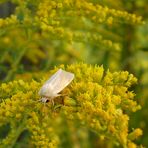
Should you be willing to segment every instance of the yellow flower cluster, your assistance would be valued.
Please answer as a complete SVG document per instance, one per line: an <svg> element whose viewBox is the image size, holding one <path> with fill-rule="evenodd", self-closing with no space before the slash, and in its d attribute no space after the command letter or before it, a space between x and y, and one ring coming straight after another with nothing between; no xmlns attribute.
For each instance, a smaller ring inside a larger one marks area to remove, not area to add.
<svg viewBox="0 0 148 148"><path fill-rule="evenodd" d="M24 112L26 112L26 108L28 107L28 102L29 104L31 100L29 99L33 96L33 92L29 89L35 88L33 89L38 89L37 82L33 81L29 84L24 82L23 80L20 80L18 81L9 82L8 84L2 83L1 88L0 86L1 97L1 101L2 101L0 105L1 106L0 115L0 125L2 125L7 122L14 118L18 121L20 122L21 119L25 117L23 117ZM24 87L24 90L21 88Z"/></svg>
<svg viewBox="0 0 148 148"><path fill-rule="evenodd" d="M84 17L85 20L89 19L98 23L101 23L106 22L110 24L112 24L114 20L122 18L123 19L129 23L142 23L142 18L141 16L139 17L134 14L130 14L130 13L113 9L107 8L109 7L104 7L98 4L94 4L85 0L68 1L70 2L68 3L67 4L67 0L62 1L64 2L58 2L45 0L39 4L39 9L38 7L37 15L36 19L41 21L42 27L47 29L48 30L53 30L54 32L54 27L64 24L65 20L71 18L69 17L74 17L79 18ZM62 11L64 14L64 17L60 18L61 14L62 15ZM46 7L48 5L51 7ZM63 28L63 32L65 31ZM54 21L51 20L55 19L54 20Z"/></svg>
<svg viewBox="0 0 148 148"><path fill-rule="evenodd" d="M125 147L132 144L136 145L132 141L142 134L141 129L136 129L131 133L129 133L128 128L128 122L130 117L126 113L126 111L135 111L140 108L134 100L134 93L127 88L131 87L137 80L133 75L126 72L116 72L112 73L108 71L104 73L104 68L101 66L93 66L81 63L79 64L69 65L65 67L62 65L49 72L50 77L54 73L60 68L61 68L74 73L75 77L72 83L62 91L62 94L67 94L65 95L54 99L54 106L52 106L51 102L47 103L45 106L41 103L36 101L39 99L38 93L39 89L44 82L48 77L47 73L45 73L45 77L39 83L40 75L37 76L38 81L32 80L29 82L25 82L21 80L10 82L7 84L3 83L0 87L1 100L0 107L0 124L1 126L9 123L12 129L11 136L6 137L1 144L1 146L6 146L8 143L12 145L11 141L15 143L18 136L22 131L27 129L30 132L32 140L29 142L36 147L56 147L61 144L62 140L64 137L64 131L67 131L66 127L60 126L65 120L69 126L74 125L71 123L76 123L79 128L85 128L92 131L96 133L101 140L105 142L106 138L114 145L119 144ZM17 135L13 132L13 129L16 129L19 128ZM12 136L14 139L16 140L12 140Z"/></svg>
<svg viewBox="0 0 148 148"><path fill-rule="evenodd" d="M102 6L98 4L84 0L75 0L54 1L42 0L44 1L39 1L33 2L35 1L24 2L18 1L14 1L14 3L17 3L16 14L9 17L5 19L0 19L0 27L4 27L8 25L15 24L19 22L20 26L24 27L25 25L34 28L34 27L41 28L44 33L51 33L52 39L58 38L66 40L70 42L74 41L75 42L81 41L87 43L88 41L91 43L102 44L113 49L119 50L119 45L118 45L110 40L105 38L104 36L100 35L100 32L95 30L96 24L108 24L109 26L118 22L124 23L124 22L128 23L139 24L143 22L141 16L136 16L135 14L131 14L127 12L117 10ZM33 14L31 8L36 11ZM32 5L32 8L28 7L28 5Z"/></svg>
<svg viewBox="0 0 148 148"><path fill-rule="evenodd" d="M75 61L84 61L88 63L92 63L93 62L85 59L91 59L94 55L94 49L96 49L98 55L102 54L104 55L107 50L113 51L119 61L120 56L121 46L120 42L117 37L113 36L110 37L110 34L116 34L112 30L112 26L116 27L117 23L119 25L125 23L131 23L134 25L142 23L141 17L126 12L113 9L100 5L99 2L94 3L88 0L56 0L30 1L12 0L11 2L15 4L15 9L14 14L8 17L4 18L0 18L0 48L2 49L0 55L0 63L5 65L6 62L8 65L8 69L3 67L2 72L6 76L4 81L7 81L11 79L17 71L32 69L37 69L44 61L45 65L41 67L49 67L58 63L72 63ZM109 62L110 67L118 67L117 62L113 57ZM103 60L99 58L95 60L94 59L93 63L98 63ZM30 67L23 63L27 62Z"/></svg>
<svg viewBox="0 0 148 148"><path fill-rule="evenodd" d="M5 19L0 18L0 28L3 28L4 27L16 25L16 24L20 22L18 21L16 15L11 15L11 16Z"/></svg>
<svg viewBox="0 0 148 148"><path fill-rule="evenodd" d="M117 43L113 43L111 40L107 40L102 37L98 31L97 33L93 26L95 24L106 24L106 23L110 25L120 21L123 22L137 24L142 23L142 18L141 16L139 17L134 14L130 14L126 12L113 9L109 9L108 7L104 7L98 4L94 4L91 2L87 2L86 0L68 1L66 0L58 2L45 0L40 3L37 11L36 20L37 24L39 24L43 31L52 33L54 37L55 36L59 38L63 38L68 40L70 42L74 41L89 42L97 45L99 43L116 50L117 50L121 49ZM76 18L72 20L71 21L72 18ZM86 31L81 31L82 29ZM76 24L78 25L73 25Z"/></svg>
<svg viewBox="0 0 148 148"><path fill-rule="evenodd" d="M44 111L44 114L42 114L42 111L40 114L36 112L31 112L30 117L30 118L27 123L27 127L28 129L32 134L31 139L31 143L35 146L39 148L41 147L46 148L50 148L48 147L55 148L56 148L59 143L59 138L56 134L54 128L53 130L51 119L52 119L49 115L48 113L49 113L48 111L46 115Z"/></svg>

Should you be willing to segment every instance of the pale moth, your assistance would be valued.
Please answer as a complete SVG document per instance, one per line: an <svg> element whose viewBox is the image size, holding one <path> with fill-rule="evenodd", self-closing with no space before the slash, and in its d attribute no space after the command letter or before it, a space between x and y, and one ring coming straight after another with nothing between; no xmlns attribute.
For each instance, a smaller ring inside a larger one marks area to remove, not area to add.
<svg viewBox="0 0 148 148"><path fill-rule="evenodd" d="M53 98L54 99L56 97L62 95L58 93L60 92L68 85L69 85L74 78L74 74L63 70L61 69L59 69L56 73L51 76L43 85L39 91L39 96L40 94L41 98L42 99L38 100L45 104L46 102L50 101L54 104Z"/></svg>

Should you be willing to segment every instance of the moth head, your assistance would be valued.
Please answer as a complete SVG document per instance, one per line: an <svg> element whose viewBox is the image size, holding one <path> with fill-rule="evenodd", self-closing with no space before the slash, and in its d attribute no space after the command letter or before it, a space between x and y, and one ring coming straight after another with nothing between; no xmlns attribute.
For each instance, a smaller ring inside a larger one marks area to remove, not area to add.
<svg viewBox="0 0 148 148"><path fill-rule="evenodd" d="M39 100L43 103L45 103L49 102L49 98L45 97L43 97Z"/></svg>

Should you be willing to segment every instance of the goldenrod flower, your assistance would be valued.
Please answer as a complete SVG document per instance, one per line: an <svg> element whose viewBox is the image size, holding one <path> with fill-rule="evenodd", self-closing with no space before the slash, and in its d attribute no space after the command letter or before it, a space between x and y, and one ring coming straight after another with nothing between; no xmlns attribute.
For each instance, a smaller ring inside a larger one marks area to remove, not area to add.
<svg viewBox="0 0 148 148"><path fill-rule="evenodd" d="M37 76L38 81L33 80L26 82L23 80L14 81L7 83L3 83L0 88L1 97L0 110L0 124L1 126L9 123L12 130L6 138L2 140L1 146L5 146L12 145L16 142L17 137L25 130L28 130L31 136L31 145L38 147L56 147L61 144L64 137L64 133L69 129L69 133L75 125L75 123L77 124L76 130L80 130L81 128L85 128L97 134L100 140L104 141L107 139L114 145L116 142L124 147L131 145L133 140L142 134L141 129L137 129L131 133L129 133L128 128L129 117L126 111L135 111L140 108L134 100L135 94L128 88L136 82L136 78L132 75L127 72L116 72L112 73L108 71L104 72L103 66L93 66L80 63L82 64L77 64L69 65L65 67L62 65L49 72L48 74L51 75L60 68L62 68L75 74L75 78L73 82L61 92L66 95L54 99L55 104L54 106L49 102L47 106L39 102L35 102L39 99L38 91L48 77L47 73L45 73L45 76L40 83L40 75ZM68 126L64 126L66 122ZM17 130L17 134L13 131Z"/></svg>

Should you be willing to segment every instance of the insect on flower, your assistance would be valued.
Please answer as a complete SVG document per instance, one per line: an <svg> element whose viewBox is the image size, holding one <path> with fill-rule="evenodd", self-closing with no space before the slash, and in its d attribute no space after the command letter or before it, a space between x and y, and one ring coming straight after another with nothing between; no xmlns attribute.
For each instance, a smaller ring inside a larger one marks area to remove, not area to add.
<svg viewBox="0 0 148 148"><path fill-rule="evenodd" d="M51 101L54 105L53 99L56 97L60 96L62 94L57 94L60 92L69 84L71 83L71 82L74 78L74 74L63 70L61 69L59 69L56 73L51 76L44 84L39 91L39 96L40 94L41 98L39 101L43 102L44 104L49 101Z"/></svg>

